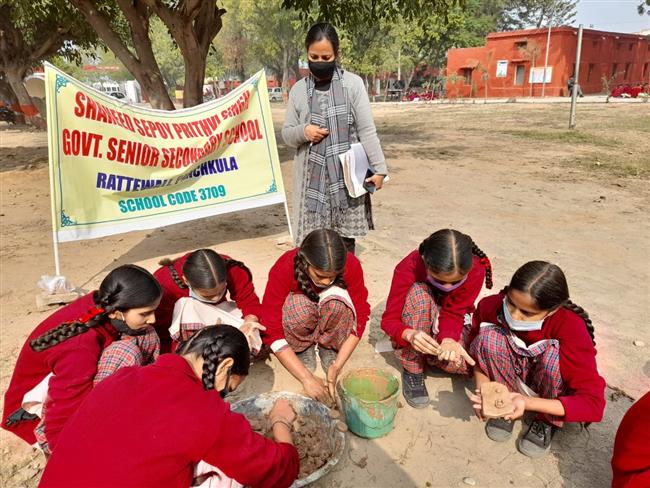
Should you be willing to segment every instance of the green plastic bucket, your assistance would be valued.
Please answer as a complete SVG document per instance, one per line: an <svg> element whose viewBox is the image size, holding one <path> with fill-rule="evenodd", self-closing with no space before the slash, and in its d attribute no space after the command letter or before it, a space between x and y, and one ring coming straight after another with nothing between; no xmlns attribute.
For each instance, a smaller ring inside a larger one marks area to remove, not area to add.
<svg viewBox="0 0 650 488"><path fill-rule="evenodd" d="M350 371L344 375L338 384L338 390L348 427L354 433L365 438L377 438L388 434L393 428L398 405L399 384L397 378L391 374L377 368L363 368Z"/></svg>

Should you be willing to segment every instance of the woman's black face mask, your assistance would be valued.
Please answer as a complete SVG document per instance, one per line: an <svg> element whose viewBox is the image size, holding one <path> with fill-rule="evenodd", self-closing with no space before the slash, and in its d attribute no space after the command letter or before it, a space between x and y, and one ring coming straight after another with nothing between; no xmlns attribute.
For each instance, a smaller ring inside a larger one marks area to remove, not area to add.
<svg viewBox="0 0 650 488"><path fill-rule="evenodd" d="M313 61L308 61L309 70L316 79L321 80L327 80L332 78L334 71L336 67L336 61L321 61L317 62Z"/></svg>

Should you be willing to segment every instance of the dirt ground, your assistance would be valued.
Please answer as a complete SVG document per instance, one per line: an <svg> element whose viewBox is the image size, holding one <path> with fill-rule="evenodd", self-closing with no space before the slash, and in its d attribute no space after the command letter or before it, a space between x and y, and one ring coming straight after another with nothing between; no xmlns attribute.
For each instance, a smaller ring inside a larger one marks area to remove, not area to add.
<svg viewBox="0 0 650 488"><path fill-rule="evenodd" d="M364 266L372 313L368 331L346 368L374 365L399 374L392 353L376 353L375 344L386 344L379 325L394 265L432 231L448 226L467 232L493 260L496 292L519 266L530 259L545 259L559 264L567 274L573 300L589 312L596 328L599 367L608 382L608 403L604 421L585 430L571 424L557 435L550 456L532 461L517 452L514 440L498 445L487 439L464 394L465 380L431 372L426 381L432 400L428 409L414 410L404 404L398 411L394 431L380 440L366 441L348 433L346 450L334 471L315 485L319 487L446 487L450 486L607 487L611 479L609 463L616 428L631 401L650 389L650 185L650 104L610 104L579 106L577 131L567 131L568 105L510 105L375 105L373 111L391 172L391 182L373 198L377 230L359 242L358 254ZM6 389L18 351L29 332L47 315L35 310L36 282L42 274L53 274L46 134L1 126L0 131L0 223L1 227L0 328L0 392ZM153 270L160 258L210 246L245 261L252 269L260 294L265 287L267 270L286 247L276 244L287 232L281 205L140 232L60 245L62 272L76 285L91 289L117 264L136 263ZM36 486L43 461L40 455L3 430L0 434L1 486ZM272 359L257 365L234 399L272 390L299 390L299 385ZM278 137L285 110L278 104L273 109L286 188L291 188L292 155Z"/></svg>

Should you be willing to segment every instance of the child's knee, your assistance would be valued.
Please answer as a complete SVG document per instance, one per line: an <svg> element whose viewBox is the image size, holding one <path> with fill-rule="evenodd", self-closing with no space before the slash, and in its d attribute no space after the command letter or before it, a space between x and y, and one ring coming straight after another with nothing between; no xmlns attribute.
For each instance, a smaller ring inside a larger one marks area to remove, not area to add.
<svg viewBox="0 0 650 488"><path fill-rule="evenodd" d="M482 329L471 344L470 351L473 356L482 358L489 357L499 354L504 354L509 351L509 347L507 337L501 332L492 328Z"/></svg>

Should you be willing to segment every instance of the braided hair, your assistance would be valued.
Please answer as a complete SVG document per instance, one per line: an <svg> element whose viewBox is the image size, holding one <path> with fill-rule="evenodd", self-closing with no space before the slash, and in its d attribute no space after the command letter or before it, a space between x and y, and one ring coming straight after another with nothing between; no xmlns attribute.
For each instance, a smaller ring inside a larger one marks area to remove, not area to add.
<svg viewBox="0 0 650 488"><path fill-rule="evenodd" d="M522 266L515 272L507 289L515 289L531 296L540 310L552 310L561 306L575 313L584 321L587 330L595 346L594 327L588 313L581 307L570 300L568 286L565 275L559 266L543 261L530 261Z"/></svg>
<svg viewBox="0 0 650 488"><path fill-rule="evenodd" d="M308 234L304 239L298 250L294 259L294 276L302 292L313 302L318 302L319 298L317 293L313 290L307 267L311 266L321 271L336 272L337 276L331 285L347 288L343 275L347 258L347 248L342 238L336 231L329 229L316 229Z"/></svg>
<svg viewBox="0 0 650 488"><path fill-rule="evenodd" d="M233 364L229 373L244 376L248 374L250 363L250 350L245 335L235 327L227 324L218 324L200 329L186 341L180 343L175 353L183 356L193 354L203 358L202 382L205 390L209 391L215 389L215 377L218 366L224 359L233 358Z"/></svg>
<svg viewBox="0 0 650 488"><path fill-rule="evenodd" d="M206 290L213 289L225 281L227 272L231 267L236 266L242 269L247 273L249 280L252 280L252 274L249 269L243 262L229 258L224 260L223 257L212 249L200 249L191 253L185 261L182 270L183 274L192 288ZM176 262L166 258L159 262L160 265L167 266L170 272L172 279L179 288L184 289L188 288L188 286L176 270L174 264Z"/></svg>
<svg viewBox="0 0 650 488"><path fill-rule="evenodd" d="M485 267L485 284L488 289L493 288L493 275L491 262L488 257L473 241L470 236L453 229L442 229L433 233L421 243L418 250L427 268L436 273L447 274L455 271L465 276L471 269L474 254L479 258L479 263Z"/></svg>
<svg viewBox="0 0 650 488"><path fill-rule="evenodd" d="M70 338L86 332L90 329L100 325L108 319L108 315L115 311L126 311L130 309L145 307L150 305L160 298L162 292L159 284L155 278L145 269L135 265L123 265L111 271L102 282L98 290L93 293L94 308L74 322L66 322L46 332L30 342L30 346L34 351L39 352L54 346Z"/></svg>

